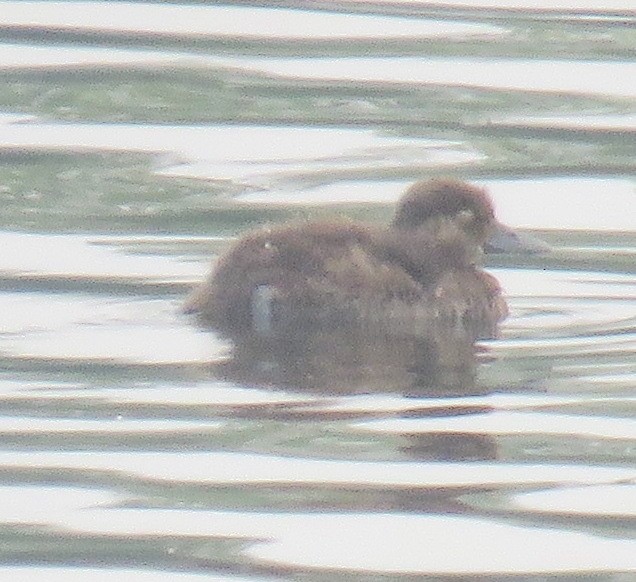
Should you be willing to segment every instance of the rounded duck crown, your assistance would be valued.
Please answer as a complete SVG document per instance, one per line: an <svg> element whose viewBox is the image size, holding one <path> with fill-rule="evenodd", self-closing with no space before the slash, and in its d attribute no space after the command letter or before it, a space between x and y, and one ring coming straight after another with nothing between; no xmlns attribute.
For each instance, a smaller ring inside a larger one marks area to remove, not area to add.
<svg viewBox="0 0 636 582"><path fill-rule="evenodd" d="M440 227L448 228L449 223L454 224L457 229L472 239L476 245L481 246L485 243L495 222L495 216L493 204L486 190L459 180L446 178L415 182L399 200L391 227L401 231L419 228L425 228L435 236Z"/></svg>

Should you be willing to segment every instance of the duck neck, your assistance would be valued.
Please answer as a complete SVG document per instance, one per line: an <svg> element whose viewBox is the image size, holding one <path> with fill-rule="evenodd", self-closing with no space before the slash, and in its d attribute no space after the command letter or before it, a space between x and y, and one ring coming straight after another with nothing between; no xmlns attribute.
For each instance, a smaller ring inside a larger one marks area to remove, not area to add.
<svg viewBox="0 0 636 582"><path fill-rule="evenodd" d="M466 236L455 228L447 229L411 228L390 228L386 232L382 242L385 255L389 260L399 263L416 281L425 286L433 285L443 273L453 270L470 268L474 265L477 258L477 250L469 242Z"/></svg>

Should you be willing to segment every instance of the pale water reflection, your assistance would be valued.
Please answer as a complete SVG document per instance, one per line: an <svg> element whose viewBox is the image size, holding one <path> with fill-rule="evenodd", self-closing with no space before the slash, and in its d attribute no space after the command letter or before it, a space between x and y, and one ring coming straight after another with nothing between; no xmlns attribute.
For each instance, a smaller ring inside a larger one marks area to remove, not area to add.
<svg viewBox="0 0 636 582"><path fill-rule="evenodd" d="M72 567L67 568L53 567L8 567L0 569L0 575L13 582L84 582L88 580L92 582L111 582L114 576L119 576L128 582L246 582L247 580L255 582L267 582L266 578L251 577L246 578L218 576L210 575L210 573L190 574L174 571L164 572L125 568L94 568Z"/></svg>
<svg viewBox="0 0 636 582"><path fill-rule="evenodd" d="M117 416L110 419L79 420L73 419L46 419L21 417L17 418L5 417L0 418L0 433L6 433L14 435L25 434L35 435L39 433L50 435L65 433L97 433L102 434L123 433L127 434L140 433L149 436L158 433L170 433L195 432L199 434L213 431L221 427L221 423L213 422L163 420L146 420L140 419L130 420Z"/></svg>
<svg viewBox="0 0 636 582"><path fill-rule="evenodd" d="M11 504L3 504L0 508L0 519L4 524L28 523L37 524L52 523L61 518L68 513L99 505L111 505L126 500L125 496L110 492L84 488L62 487L28 486L0 486L0 493L4 498L13 500Z"/></svg>
<svg viewBox="0 0 636 582"><path fill-rule="evenodd" d="M256 39L263 41L274 39L301 40L306 39L343 40L350 42L361 39L385 40L407 38L486 36L502 34L504 30L500 27L479 24L368 15L342 14L308 10L302 11L277 8L230 6L176 6L178 5L99 2L75 2L69 14L66 2L17 2L1 1L2 26L10 28L40 29L110 33L156 34L229 38L236 38L242 41Z"/></svg>
<svg viewBox="0 0 636 582"><path fill-rule="evenodd" d="M622 484L595 486L576 488L563 488L559 490L544 491L521 494L512 498L512 503L520 509L553 514L602 516L609 516L625 518L636 518L636 484L624 483Z"/></svg>
<svg viewBox="0 0 636 582"><path fill-rule="evenodd" d="M287 566L384 572L411 572L428 571L459 574L468 570L476 574L495 573L532 573L549 572L630 570L634 568L633 543L557 529L547 531L508 525L485 519L391 514L279 514L116 508L123 500L104 493L90 492L69 488L3 488L3 492L15 495L15 513L3 512L0 516L4 521L24 523L43 523L62 531L117 536L201 536L259 541L247 550L247 555L266 562L279 562ZM54 508L47 501L52 494L57 501ZM498 550L503 543L508 549L504 556ZM406 539L401 532L406 525L410 534ZM144 575L125 579L144 580ZM91 571L81 570L96 580ZM163 580L159 575L148 580Z"/></svg>
<svg viewBox="0 0 636 582"><path fill-rule="evenodd" d="M474 574L533 573L590 571L603 572L618 569L631 570L635 568L634 543L553 528L549 531L509 525L492 520L470 518L389 514L281 514L114 508L112 499L92 499L82 492L69 489L29 488L18 491L17 502L26 501L40 510L22 514L21 523L44 522L63 531L116 536L197 536L235 538L258 542L247 549L247 555L265 562L278 562L287 566L374 572L426 572L454 574L470 572ZM69 498L69 508L56 507L53 511L42 511L43 501L53 493L59 499ZM499 548L505 544L507 551L503 555ZM410 534L407 538L403 534L405 526Z"/></svg>
<svg viewBox="0 0 636 582"><path fill-rule="evenodd" d="M143 256L121 249L122 241L118 237L111 245L108 237L77 235L59 235L6 232L0 233L0 242L5 252L0 269L0 273L6 277L38 277L101 280L105 282L116 280L120 282L155 283L184 282L202 274L204 268L180 261L168 256ZM132 243L140 239L128 238L127 242ZM169 239L175 244L175 238Z"/></svg>
<svg viewBox="0 0 636 582"><path fill-rule="evenodd" d="M552 0L533 2L526 0L436 0L435 5L463 8L469 7L474 9L487 8L531 11L570 11L575 13L590 12L601 12L622 11L628 14L633 14L633 6L630 0L594 0L583 4L578 0ZM426 3L418 0L381 0L390 4L422 4ZM359 0L344 0L348 2L356 2Z"/></svg>
<svg viewBox="0 0 636 582"><path fill-rule="evenodd" d="M636 64L632 62L588 62L561 60L454 58L429 58L425 59L405 57L399 59L358 57L337 59L238 59L228 60L228 64L259 72L305 80L328 80L332 82L399 83L440 84L455 86L478 87L514 91L537 91L606 96L633 99L636 95L636 89L632 83L615 83L617 77L635 78Z"/></svg>
<svg viewBox="0 0 636 582"><path fill-rule="evenodd" d="M609 467L563 464L486 463L468 462L419 462L408 461L370 462L366 461L311 459L238 453L157 452L0 452L0 462L9 467L50 469L67 472L97 471L124 472L138 479L210 485L285 485L295 487L313 484L317 486L346 486L355 489L367 487L388 488L422 489L509 486L583 483L588 484L619 482L633 478L633 469L626 467Z"/></svg>
<svg viewBox="0 0 636 582"><path fill-rule="evenodd" d="M96 48L88 48L69 46L25 46L18 44L5 43L0 45L0 70L29 70L30 68L59 70L65 68L74 68L80 66L94 67L98 65L114 67L121 66L150 65L161 66L171 65L184 60L183 55L170 54L136 50Z"/></svg>
<svg viewBox="0 0 636 582"><path fill-rule="evenodd" d="M318 129L279 127L186 126L162 126L122 124L71 124L13 123L4 128L1 148L45 153L70 150L103 152L107 151L136 152L156 155L155 173L168 177L184 177L222 181L253 187L270 187L274 184L290 182L295 186L304 179L323 181L325 171L352 173L367 171L392 170L410 165L421 168L450 166L479 160L481 155L460 142L395 137L366 130Z"/></svg>
<svg viewBox="0 0 636 582"><path fill-rule="evenodd" d="M395 432L401 434L414 434L433 433L437 434L452 433L488 435L493 434L511 434L520 435L524 434L563 435L596 438L615 438L629 440L636 430L636 421L623 419L610 419L599 417L559 414L523 412L488 412L481 414L468 414L452 418L408 418L367 422L356 425L359 429L384 432ZM627 400L626 404L636 404L633 400Z"/></svg>

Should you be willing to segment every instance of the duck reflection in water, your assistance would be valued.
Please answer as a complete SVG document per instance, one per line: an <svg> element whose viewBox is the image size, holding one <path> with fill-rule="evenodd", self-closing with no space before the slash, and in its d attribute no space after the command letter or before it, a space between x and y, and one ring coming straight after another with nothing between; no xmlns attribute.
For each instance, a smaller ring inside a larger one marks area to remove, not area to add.
<svg viewBox="0 0 636 582"><path fill-rule="evenodd" d="M401 370L399 384L421 381L451 383L468 383L474 369L476 339L496 338L499 324L509 312L498 281L478 265L483 252L539 252L546 249L541 242L517 234L496 220L492 202L484 189L455 179L436 179L414 183L399 200L393 221L385 228L345 219L297 222L261 228L245 235L220 259L212 273L187 299L184 311L196 314L200 322L221 332L235 342L234 369L272 377L270 381L300 386L323 381L329 392L347 384L349 391L357 384L373 392L370 380L385 382L387 373Z"/></svg>

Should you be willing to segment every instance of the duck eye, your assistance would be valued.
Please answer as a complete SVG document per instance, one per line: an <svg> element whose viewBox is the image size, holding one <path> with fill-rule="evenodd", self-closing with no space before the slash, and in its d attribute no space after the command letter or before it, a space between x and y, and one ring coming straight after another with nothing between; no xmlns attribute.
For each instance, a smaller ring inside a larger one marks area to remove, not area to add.
<svg viewBox="0 0 636 582"><path fill-rule="evenodd" d="M458 214L458 220L464 224L468 224L474 221L475 219L475 214L472 210L468 209L462 209Z"/></svg>

